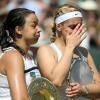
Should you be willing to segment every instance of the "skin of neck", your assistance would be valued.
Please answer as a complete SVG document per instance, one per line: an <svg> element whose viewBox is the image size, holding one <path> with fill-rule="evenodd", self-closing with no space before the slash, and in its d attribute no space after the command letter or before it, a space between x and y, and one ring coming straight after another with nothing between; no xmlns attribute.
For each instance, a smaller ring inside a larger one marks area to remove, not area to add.
<svg viewBox="0 0 100 100"><path fill-rule="evenodd" d="M55 42L57 44L59 44L63 46L64 48L66 46L66 42L63 37L64 36L60 36L59 38L58 36Z"/></svg>
<svg viewBox="0 0 100 100"><path fill-rule="evenodd" d="M63 38L64 37L58 37L55 42L55 43L58 47L59 48L63 51L64 51L66 44Z"/></svg>
<svg viewBox="0 0 100 100"><path fill-rule="evenodd" d="M24 40L18 40L15 42L17 46L19 46L21 49L25 50L24 51L26 55L30 47L29 43L28 45Z"/></svg>

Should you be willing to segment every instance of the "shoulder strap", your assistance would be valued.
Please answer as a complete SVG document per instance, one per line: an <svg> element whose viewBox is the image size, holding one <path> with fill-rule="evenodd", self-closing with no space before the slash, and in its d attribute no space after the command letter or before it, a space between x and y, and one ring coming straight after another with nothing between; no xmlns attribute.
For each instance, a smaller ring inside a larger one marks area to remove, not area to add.
<svg viewBox="0 0 100 100"><path fill-rule="evenodd" d="M0 49L1 54L0 52L0 57L1 57L7 52L11 51L12 50L17 50L13 47L6 47L8 48L4 48L2 52Z"/></svg>
<svg viewBox="0 0 100 100"><path fill-rule="evenodd" d="M32 67L24 71L24 73L27 73L33 70L38 69L38 67Z"/></svg>
<svg viewBox="0 0 100 100"><path fill-rule="evenodd" d="M62 56L62 53L59 49L55 44L56 43L52 43L51 45L50 43L50 47L56 52L58 58L58 62L61 58Z"/></svg>

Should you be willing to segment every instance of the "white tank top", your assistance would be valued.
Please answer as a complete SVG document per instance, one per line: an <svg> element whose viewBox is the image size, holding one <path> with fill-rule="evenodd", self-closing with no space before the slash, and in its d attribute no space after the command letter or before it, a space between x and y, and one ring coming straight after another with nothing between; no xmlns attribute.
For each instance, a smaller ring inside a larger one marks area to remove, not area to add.
<svg viewBox="0 0 100 100"><path fill-rule="evenodd" d="M27 57L25 59L23 55L23 57L25 68L25 77L27 86L29 86L29 85L33 78L41 77L40 73L34 61L30 55L27 55ZM11 98L9 86L7 78L7 76L0 73L0 100L13 100ZM12 50L17 50L12 47L10 47L8 48L7 49L5 52L1 53L0 57L1 57L7 52L8 52Z"/></svg>

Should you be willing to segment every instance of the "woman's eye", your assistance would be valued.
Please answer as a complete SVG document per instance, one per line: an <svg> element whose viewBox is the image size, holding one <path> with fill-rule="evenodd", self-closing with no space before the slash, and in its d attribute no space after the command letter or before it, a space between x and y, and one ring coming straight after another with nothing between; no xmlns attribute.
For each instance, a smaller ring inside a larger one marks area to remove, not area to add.
<svg viewBox="0 0 100 100"><path fill-rule="evenodd" d="M71 29L75 29L76 25L72 25L74 26L70 26Z"/></svg>
<svg viewBox="0 0 100 100"><path fill-rule="evenodd" d="M35 25L31 25L32 28L35 28L37 26Z"/></svg>

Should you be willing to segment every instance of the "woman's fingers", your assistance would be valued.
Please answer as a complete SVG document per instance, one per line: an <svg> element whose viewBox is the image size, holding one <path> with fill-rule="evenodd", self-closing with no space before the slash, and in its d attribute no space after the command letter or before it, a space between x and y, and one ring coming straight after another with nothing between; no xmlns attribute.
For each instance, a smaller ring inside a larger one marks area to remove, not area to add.
<svg viewBox="0 0 100 100"><path fill-rule="evenodd" d="M81 35L79 34L82 33L82 32L85 27L83 23L79 28L75 34L77 35Z"/></svg>
<svg viewBox="0 0 100 100"><path fill-rule="evenodd" d="M87 33L86 30L88 29L86 29L84 24L82 25L81 26L78 30L75 35L75 37L79 37L80 38L80 42L81 42L87 37Z"/></svg>
<svg viewBox="0 0 100 100"><path fill-rule="evenodd" d="M71 86L70 87L66 89L65 93L67 93L67 96L70 97L75 97L80 95L81 93L80 86L81 88L80 84L76 83L71 83Z"/></svg>
<svg viewBox="0 0 100 100"><path fill-rule="evenodd" d="M88 32L84 33L81 37L81 42L87 37L87 33Z"/></svg>
<svg viewBox="0 0 100 100"><path fill-rule="evenodd" d="M86 29L86 28L84 24L81 25L81 27L79 23L73 31L71 35L75 36L76 38L77 36L81 38L84 33L85 35Z"/></svg>
<svg viewBox="0 0 100 100"><path fill-rule="evenodd" d="M70 35L68 34L66 37L66 41L67 47L69 44L71 48L71 46L75 48L77 46L85 39L87 35L85 34L86 32L86 27L85 29L84 24L80 25L79 23Z"/></svg>
<svg viewBox="0 0 100 100"><path fill-rule="evenodd" d="M66 96L70 97L70 98L78 96L79 95L78 91L79 93L79 90L74 90L76 91L71 91L67 92L67 95Z"/></svg>
<svg viewBox="0 0 100 100"><path fill-rule="evenodd" d="M72 94L68 95L68 94L65 96L72 98L78 96L76 94Z"/></svg>
<svg viewBox="0 0 100 100"><path fill-rule="evenodd" d="M73 31L72 34L75 34L78 30L80 26L80 24L78 24Z"/></svg>
<svg viewBox="0 0 100 100"><path fill-rule="evenodd" d="M79 35L80 37L84 34L86 33L87 29L85 28L83 28Z"/></svg>
<svg viewBox="0 0 100 100"><path fill-rule="evenodd" d="M69 91L71 90L64 92L68 95L65 96L71 97L75 97L80 95L80 90L76 89L78 90L71 91L73 90Z"/></svg>

